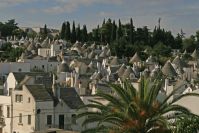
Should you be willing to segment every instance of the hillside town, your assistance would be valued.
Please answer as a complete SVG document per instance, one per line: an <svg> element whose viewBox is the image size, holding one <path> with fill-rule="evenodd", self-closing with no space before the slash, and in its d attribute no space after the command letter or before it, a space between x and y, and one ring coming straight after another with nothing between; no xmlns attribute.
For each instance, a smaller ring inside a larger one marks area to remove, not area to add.
<svg viewBox="0 0 199 133"><path fill-rule="evenodd" d="M109 44L97 44L94 42L91 44L83 43L76 41L74 44L61 39L57 40L54 40L47 38L40 42L38 37L34 38L22 37L18 39L15 37L7 37L5 40L1 39L1 46L11 43L13 48L20 47L26 49L15 62L10 62L6 60L0 62L0 133L36 133L43 132L54 129L61 129L66 132L69 131L74 133L83 131L87 127L82 125L83 119L76 119L77 114L80 113L79 107L89 104L91 100L96 100L101 103L107 104L107 101L97 96L96 93L100 91L110 94L115 94L107 83L117 84L122 86L127 79L135 88L139 88L139 84L142 76L152 80L160 75L164 75L164 83L158 95L158 99L162 101L174 90L178 87L178 91L171 98L175 99L186 93L194 92L199 93L199 84L198 66L199 52L196 48L191 54L185 51L181 52L177 49L172 49L172 57L162 65L159 62L157 57L150 55L147 48L143 51L137 51L136 53L132 53L132 57L121 57L113 56L111 53ZM191 96L189 99L179 103L187 107L194 113L199 114L199 108L196 106L199 101L199 99L193 99L193 101ZM139 56L144 53L149 56L144 60ZM188 55L192 58L184 58Z"/></svg>

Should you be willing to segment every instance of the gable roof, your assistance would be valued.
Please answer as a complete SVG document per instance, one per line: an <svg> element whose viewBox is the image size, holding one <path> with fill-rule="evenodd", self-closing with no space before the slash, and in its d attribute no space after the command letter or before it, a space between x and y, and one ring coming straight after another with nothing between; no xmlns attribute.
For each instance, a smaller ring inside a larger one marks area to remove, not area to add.
<svg viewBox="0 0 199 133"><path fill-rule="evenodd" d="M60 98L72 109L78 109L79 107L84 105L83 101L81 100L75 89L76 88L60 88Z"/></svg>
<svg viewBox="0 0 199 133"><path fill-rule="evenodd" d="M53 101L53 99L46 89L45 89L44 85L25 85L28 90L32 95L34 97L35 101Z"/></svg>
<svg viewBox="0 0 199 133"><path fill-rule="evenodd" d="M34 80L34 84L42 84L46 86L47 87L51 87L52 85L52 77L49 73L39 72L13 72L13 74L17 82L20 83L24 80L26 76L32 77L36 80Z"/></svg>

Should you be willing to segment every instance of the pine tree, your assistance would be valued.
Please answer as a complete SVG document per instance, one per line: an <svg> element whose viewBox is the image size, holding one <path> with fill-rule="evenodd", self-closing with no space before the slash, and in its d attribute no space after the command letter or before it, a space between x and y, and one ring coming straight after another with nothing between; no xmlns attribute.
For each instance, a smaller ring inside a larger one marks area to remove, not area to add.
<svg viewBox="0 0 199 133"><path fill-rule="evenodd" d="M78 27L76 29L76 40L81 41L82 39L81 40L81 35L80 24L78 24Z"/></svg>
<svg viewBox="0 0 199 133"><path fill-rule="evenodd" d="M83 25L82 34L82 40L83 42L87 42L88 40L88 36L87 29L86 25Z"/></svg>
<svg viewBox="0 0 199 133"><path fill-rule="evenodd" d="M75 26L75 22L73 21L72 31L71 36L71 42L74 43L76 42L76 33Z"/></svg>
<svg viewBox="0 0 199 133"><path fill-rule="evenodd" d="M67 20L66 24L65 37L67 41L70 41L71 39L71 35L70 24Z"/></svg>
<svg viewBox="0 0 199 133"><path fill-rule="evenodd" d="M61 39L66 39L66 33L65 35L66 31L66 25L65 21L62 25L61 31L60 35Z"/></svg>

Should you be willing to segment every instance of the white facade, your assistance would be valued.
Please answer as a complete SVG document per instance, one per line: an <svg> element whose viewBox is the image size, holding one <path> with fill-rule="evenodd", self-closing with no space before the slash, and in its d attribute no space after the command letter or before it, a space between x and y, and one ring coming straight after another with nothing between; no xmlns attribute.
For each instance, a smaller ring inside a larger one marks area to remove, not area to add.
<svg viewBox="0 0 199 133"><path fill-rule="evenodd" d="M51 53L50 51L51 56L55 56L59 54L61 51L63 47L62 44L58 44L54 43L56 44L52 44L50 50L51 48Z"/></svg>
<svg viewBox="0 0 199 133"><path fill-rule="evenodd" d="M0 64L0 74L4 74L2 75L6 74L9 74L11 72L30 72L30 63L18 62L3 62L1 63Z"/></svg>
<svg viewBox="0 0 199 133"><path fill-rule="evenodd" d="M23 59L23 61L21 62L28 63L29 63L30 67L30 71L42 71L46 72L55 71L57 69L57 65L60 63L56 62L48 62L48 60L46 59Z"/></svg>
<svg viewBox="0 0 199 133"><path fill-rule="evenodd" d="M19 84L16 80L13 73L9 73L8 77L7 78L5 83L4 84L4 95L10 95L9 89L10 90L14 90L14 89L17 85L18 84Z"/></svg>
<svg viewBox="0 0 199 133"><path fill-rule="evenodd" d="M1 98L0 103L0 132L5 133L10 133L11 131L11 97L9 96L0 96L0 100Z"/></svg>
<svg viewBox="0 0 199 133"><path fill-rule="evenodd" d="M35 101L34 97L31 94L26 87L27 86L23 86L23 90L17 90L13 91L13 96L12 94L13 100L13 130L11 131L18 133L30 133L34 131L36 131L48 129L48 127L46 121L46 116L49 115L53 115L53 101L40 101L42 102ZM22 100L23 101L16 101L16 97L17 95L21 95L23 97ZM38 110L40 110L39 114L38 111Z"/></svg>
<svg viewBox="0 0 199 133"><path fill-rule="evenodd" d="M51 53L51 49L47 48L39 48L38 51L38 55L41 56L45 57L49 57L51 55L50 51Z"/></svg>

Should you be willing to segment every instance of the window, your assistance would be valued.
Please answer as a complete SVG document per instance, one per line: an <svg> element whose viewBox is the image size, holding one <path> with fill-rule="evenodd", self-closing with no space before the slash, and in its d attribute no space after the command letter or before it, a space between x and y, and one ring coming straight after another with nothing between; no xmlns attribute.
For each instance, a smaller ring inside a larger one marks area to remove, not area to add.
<svg viewBox="0 0 199 133"><path fill-rule="evenodd" d="M9 96L13 95L12 94L12 90L14 89L10 88L9 89Z"/></svg>
<svg viewBox="0 0 199 133"><path fill-rule="evenodd" d="M62 46L60 46L60 51L62 48Z"/></svg>
<svg viewBox="0 0 199 133"><path fill-rule="evenodd" d="M46 66L42 65L42 69L46 68L44 67Z"/></svg>
<svg viewBox="0 0 199 133"><path fill-rule="evenodd" d="M28 115L28 125L32 124L31 123L31 115Z"/></svg>
<svg viewBox="0 0 199 133"><path fill-rule="evenodd" d="M21 72L23 70L20 68L19 67L18 72Z"/></svg>
<svg viewBox="0 0 199 133"><path fill-rule="evenodd" d="M76 124L76 114L72 114L72 124Z"/></svg>
<svg viewBox="0 0 199 133"><path fill-rule="evenodd" d="M29 104L31 100L29 96L28 101Z"/></svg>
<svg viewBox="0 0 199 133"><path fill-rule="evenodd" d="M10 108L11 107L7 106L7 118L11 117L10 116Z"/></svg>
<svg viewBox="0 0 199 133"><path fill-rule="evenodd" d="M15 101L18 102L22 102L23 100L23 96L21 95L16 95L15 97Z"/></svg>
<svg viewBox="0 0 199 133"><path fill-rule="evenodd" d="M52 115L47 115L47 125L52 125Z"/></svg>
<svg viewBox="0 0 199 133"><path fill-rule="evenodd" d="M20 113L19 116L19 123L22 123L22 113Z"/></svg>

